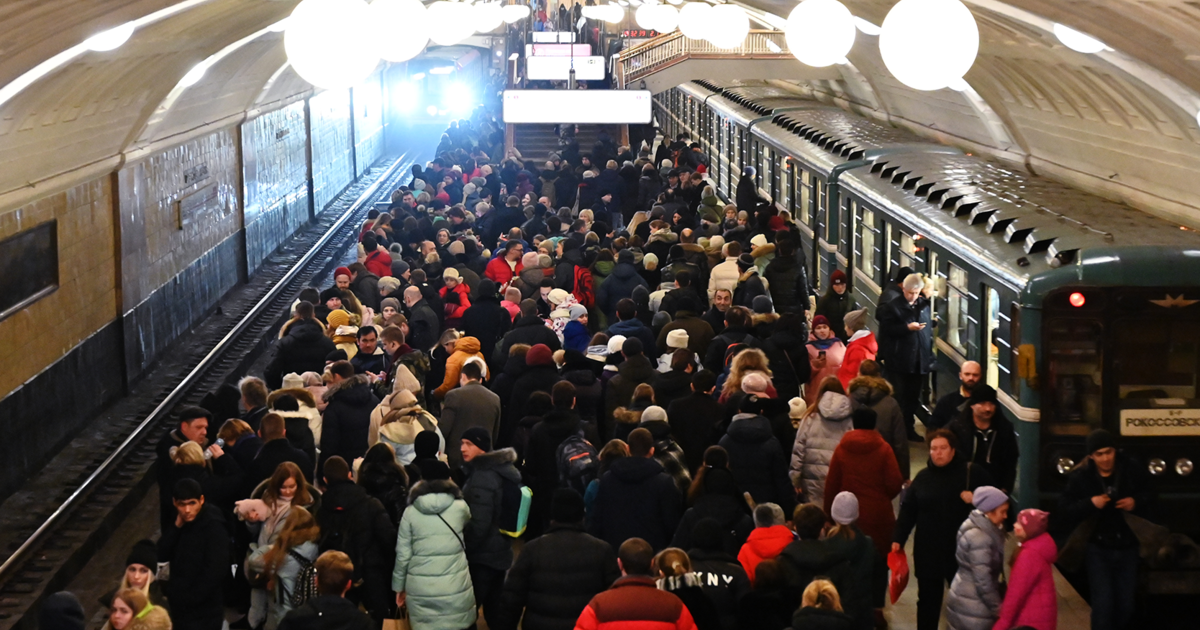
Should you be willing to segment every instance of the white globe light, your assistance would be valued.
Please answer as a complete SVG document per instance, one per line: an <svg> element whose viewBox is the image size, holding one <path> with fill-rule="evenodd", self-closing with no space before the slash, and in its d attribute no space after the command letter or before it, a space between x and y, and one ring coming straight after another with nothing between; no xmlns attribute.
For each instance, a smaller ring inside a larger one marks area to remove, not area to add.
<svg viewBox="0 0 1200 630"><path fill-rule="evenodd" d="M610 3L601 7L603 11L601 18L604 21L611 24L617 24L624 20L625 16L625 9L617 4Z"/></svg>
<svg viewBox="0 0 1200 630"><path fill-rule="evenodd" d="M371 14L369 25L379 30L372 39L371 43L376 53L386 61L397 62L407 61L423 51L428 41L426 33L428 28L426 9L418 0L376 0L369 6ZM405 24L405 35L397 38L391 30L393 24Z"/></svg>
<svg viewBox="0 0 1200 630"><path fill-rule="evenodd" d="M501 5L497 2L489 2L491 3L473 5L471 9L474 31L480 33L485 33L493 31L504 22L504 17Z"/></svg>
<svg viewBox="0 0 1200 630"><path fill-rule="evenodd" d="M502 7L502 11L503 21L508 24L512 24L530 15L530 7L527 5L515 4Z"/></svg>
<svg viewBox="0 0 1200 630"><path fill-rule="evenodd" d="M285 49L290 64L299 75L314 86L327 89L337 89L355 86L367 78L379 63L379 57L372 48L371 37L363 37L362 27L370 18L371 14L367 4L362 0L304 0L295 8L288 21L284 39Z"/></svg>
<svg viewBox="0 0 1200 630"><path fill-rule="evenodd" d="M926 91L942 89L955 79L963 77L973 64L977 56L979 47L979 28L969 9L960 0L900 0L889 12L882 25L879 45L884 64L900 82L913 89Z"/></svg>
<svg viewBox="0 0 1200 630"><path fill-rule="evenodd" d="M694 39L706 39L710 25L708 18L712 7L706 3L696 2L689 2L683 6L679 13L679 29L686 37Z"/></svg>
<svg viewBox="0 0 1200 630"><path fill-rule="evenodd" d="M472 18L473 7L467 4L439 1L427 6L428 31L431 41L436 44L446 46L457 44L474 34L474 26Z"/></svg>
<svg viewBox="0 0 1200 630"><path fill-rule="evenodd" d="M725 49L734 48L742 45L750 29L749 18L741 7L730 4L720 4L712 7L708 12L707 20L709 25L708 29L709 35L708 39L714 46Z"/></svg>
<svg viewBox="0 0 1200 630"><path fill-rule="evenodd" d="M1100 52L1108 48L1104 43L1094 38L1075 30L1061 24L1055 23L1053 26L1053 32L1062 44L1075 51L1086 54L1092 54Z"/></svg>
<svg viewBox="0 0 1200 630"><path fill-rule="evenodd" d="M643 4L635 10L635 21L641 29L651 30L655 30L657 22L655 13L660 5Z"/></svg>
<svg viewBox="0 0 1200 630"><path fill-rule="evenodd" d="M668 5L657 5L655 16L656 25L655 30L661 33L669 33L675 30L679 24L679 11L675 7Z"/></svg>
<svg viewBox="0 0 1200 630"><path fill-rule="evenodd" d="M804 0L792 10L788 17L785 29L785 35L789 50L802 63L814 67L826 67L840 62L849 52L853 46L856 35L855 18L839 0Z"/></svg>

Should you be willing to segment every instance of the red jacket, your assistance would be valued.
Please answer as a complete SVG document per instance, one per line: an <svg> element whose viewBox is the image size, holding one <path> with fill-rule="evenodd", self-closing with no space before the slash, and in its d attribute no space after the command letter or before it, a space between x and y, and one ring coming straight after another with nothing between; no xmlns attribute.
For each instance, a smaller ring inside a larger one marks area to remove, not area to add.
<svg viewBox="0 0 1200 630"><path fill-rule="evenodd" d="M688 609L676 595L658 589L654 579L647 576L626 576L619 579L607 590L593 597L576 622L575 630L696 630L696 626Z"/></svg>
<svg viewBox="0 0 1200 630"><path fill-rule="evenodd" d="M375 274L378 278L389 277L392 275L391 266L392 260L390 255L380 250L376 250L367 254L364 264L371 273Z"/></svg>
<svg viewBox="0 0 1200 630"><path fill-rule="evenodd" d="M443 286L439 292L445 306L445 328L460 328L461 319L467 310L471 305L469 297L469 289L465 283L461 282L452 289ZM452 300L447 298L448 292L454 292L458 297L458 301L456 305Z"/></svg>
<svg viewBox="0 0 1200 630"><path fill-rule="evenodd" d="M1026 626L1041 630L1056 630L1057 616L1057 598L1053 574L1053 564L1057 555L1057 545L1048 533L1044 533L1023 543L1012 569L999 620L995 623L994 630L1008 630L1015 627Z"/></svg>
<svg viewBox="0 0 1200 630"><path fill-rule="evenodd" d="M484 275L501 286L510 282L516 274L519 274L524 268L522 262L518 259L515 269L510 268L503 254L502 254L490 260L486 267Z"/></svg>
<svg viewBox="0 0 1200 630"><path fill-rule="evenodd" d="M845 434L834 451L827 474L824 499L826 514L831 514L832 504L837 494L842 491L852 492L859 501L859 514L858 527L872 538L878 555L885 556L890 549L895 523L891 500L901 491L903 482L893 449L875 429L867 430L853 430Z"/></svg>
<svg viewBox="0 0 1200 630"><path fill-rule="evenodd" d="M875 360L878 350L878 345L874 334L869 332L866 336L851 341L847 346L837 375L844 388L848 388L851 380L857 376L861 363L866 360Z"/></svg>
<svg viewBox="0 0 1200 630"><path fill-rule="evenodd" d="M757 565L765 560L773 559L779 555L786 546L795 540L792 531L783 525L777 525L765 528L757 528L751 531L746 543L742 547L738 555L738 560L742 565L752 583L753 583Z"/></svg>

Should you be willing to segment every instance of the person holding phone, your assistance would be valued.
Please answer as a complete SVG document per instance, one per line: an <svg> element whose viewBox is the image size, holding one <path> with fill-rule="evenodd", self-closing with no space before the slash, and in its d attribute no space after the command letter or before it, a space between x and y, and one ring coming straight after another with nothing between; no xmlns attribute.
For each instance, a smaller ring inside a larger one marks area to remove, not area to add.
<svg viewBox="0 0 1200 630"><path fill-rule="evenodd" d="M932 286L921 274L913 273L904 278L901 285L902 294L878 308L876 318L883 333L879 356L884 357L884 378L896 389L895 397L902 408L909 441L924 441L915 431L915 417L923 382L934 369L933 340L933 329L929 297Z"/></svg>
<svg viewBox="0 0 1200 630"><path fill-rule="evenodd" d="M845 345L835 334L827 318L823 315L818 315L813 318L812 329L807 346L811 371L811 377L805 389L805 401L810 408L816 404L819 388L824 379L831 376L836 376L841 366L845 352Z"/></svg>

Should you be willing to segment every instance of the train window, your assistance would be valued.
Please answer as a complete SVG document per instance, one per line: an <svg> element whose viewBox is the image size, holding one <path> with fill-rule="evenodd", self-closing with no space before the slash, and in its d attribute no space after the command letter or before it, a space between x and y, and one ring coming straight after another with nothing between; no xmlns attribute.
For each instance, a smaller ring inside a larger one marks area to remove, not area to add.
<svg viewBox="0 0 1200 630"><path fill-rule="evenodd" d="M902 267L908 267L915 270L919 270L916 260L917 247L914 238L910 235L900 231L897 255L898 259Z"/></svg>
<svg viewBox="0 0 1200 630"><path fill-rule="evenodd" d="M873 280L877 280L876 250L875 227L875 217L874 212L865 206L858 204L855 213L858 250L855 253L858 269Z"/></svg>
<svg viewBox="0 0 1200 630"><path fill-rule="evenodd" d="M1009 364L1010 390L1016 394L1020 392L1019 348L1022 342L1020 335L1020 304L1016 301L1011 302L1008 326L1009 324L1010 359Z"/></svg>
<svg viewBox="0 0 1200 630"><path fill-rule="evenodd" d="M824 182L817 178L814 182L814 200L816 209L817 221L823 223L823 230L814 234L818 238L823 239L828 243L829 239L831 218L831 214L826 206L826 198Z"/></svg>
<svg viewBox="0 0 1200 630"><path fill-rule="evenodd" d="M999 337L1000 317L1000 298L998 292L994 289L985 285L984 289L985 297L985 315L984 342L983 348L986 355L985 377L987 384L995 388L1000 388L1000 345L1002 341Z"/></svg>
<svg viewBox="0 0 1200 630"><path fill-rule="evenodd" d="M56 290L59 283L59 261L57 245L57 224L54 219L0 241L0 268L7 270L0 280L0 320L13 315Z"/></svg>
<svg viewBox="0 0 1200 630"><path fill-rule="evenodd" d="M945 327L947 343L964 356L968 356L967 347L969 336L969 312L968 283L966 271L950 263L947 284L947 299L948 321Z"/></svg>
<svg viewBox="0 0 1200 630"><path fill-rule="evenodd" d="M791 194L792 188L793 169L791 167L791 158L785 157L780 164L779 173L779 193L776 199L783 204L784 208L794 213Z"/></svg>
<svg viewBox="0 0 1200 630"><path fill-rule="evenodd" d="M774 193L772 189L773 169L773 152L771 148L760 142L760 152L759 179L761 188L774 198Z"/></svg>
<svg viewBox="0 0 1200 630"><path fill-rule="evenodd" d="M796 208L797 219L802 223L811 227L812 223L811 204L812 200L811 193L812 180L811 173L804 169L800 169L799 174L800 178L799 187L799 202Z"/></svg>
<svg viewBox="0 0 1200 630"><path fill-rule="evenodd" d="M1042 406L1051 411L1048 420L1054 423L1084 423L1094 426L1101 425L1101 414L1103 359L1103 326L1099 321L1076 319L1055 319L1046 324L1044 336L1048 377L1048 403ZM1129 332L1147 332L1141 330Z"/></svg>
<svg viewBox="0 0 1200 630"><path fill-rule="evenodd" d="M1200 397L1197 393L1196 375L1200 370L1200 321L1122 320L1112 327L1116 337L1115 375L1117 380L1118 394L1121 399L1138 399L1142 402L1122 402L1122 408L1135 408L1146 407L1147 399L1163 399L1167 398L1192 400Z"/></svg>

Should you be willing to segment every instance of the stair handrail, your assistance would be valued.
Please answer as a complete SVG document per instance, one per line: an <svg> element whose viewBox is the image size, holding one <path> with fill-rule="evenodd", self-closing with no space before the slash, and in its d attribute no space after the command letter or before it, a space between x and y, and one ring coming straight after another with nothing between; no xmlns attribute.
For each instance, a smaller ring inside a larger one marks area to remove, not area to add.
<svg viewBox="0 0 1200 630"><path fill-rule="evenodd" d="M695 56L750 57L790 57L783 31L755 29L751 31L739 46L734 48L719 48L707 41L688 38L678 31L656 37L619 53L617 60L619 69L619 83L623 87L629 82L647 74L664 65Z"/></svg>

